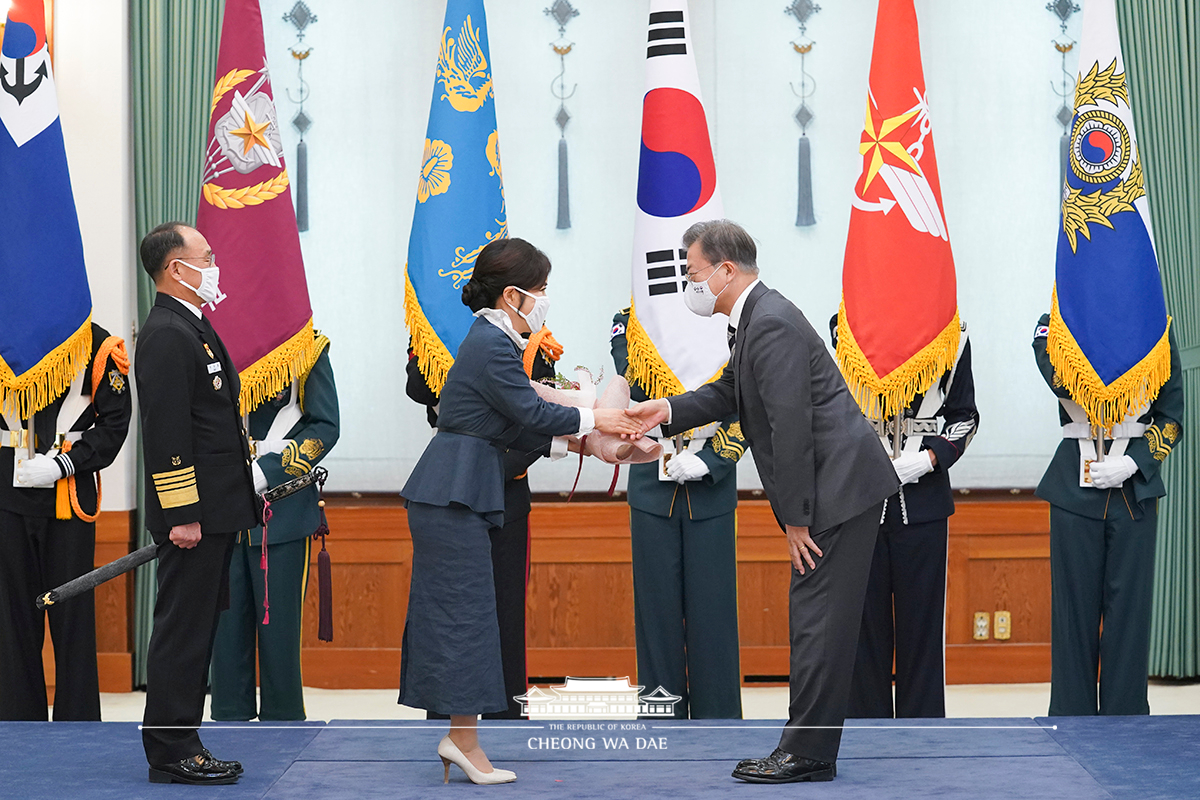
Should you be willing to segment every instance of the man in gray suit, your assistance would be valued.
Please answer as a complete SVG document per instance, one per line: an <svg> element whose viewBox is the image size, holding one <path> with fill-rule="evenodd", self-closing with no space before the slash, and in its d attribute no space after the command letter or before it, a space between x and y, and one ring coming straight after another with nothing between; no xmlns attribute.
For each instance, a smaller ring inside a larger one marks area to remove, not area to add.
<svg viewBox="0 0 1200 800"><path fill-rule="evenodd" d="M867 581L884 499L898 491L898 477L818 334L791 301L759 282L755 243L745 230L727 219L697 223L684 234L689 277L684 300L693 312L707 317L715 311L729 316L730 360L719 379L687 394L638 404L627 413L641 419L644 431L660 424L666 436L739 413L764 489L788 543L792 564L789 613L791 657L789 720L777 748L768 758L740 761L732 776L751 782L830 781L836 774L836 761L847 705Z"/></svg>

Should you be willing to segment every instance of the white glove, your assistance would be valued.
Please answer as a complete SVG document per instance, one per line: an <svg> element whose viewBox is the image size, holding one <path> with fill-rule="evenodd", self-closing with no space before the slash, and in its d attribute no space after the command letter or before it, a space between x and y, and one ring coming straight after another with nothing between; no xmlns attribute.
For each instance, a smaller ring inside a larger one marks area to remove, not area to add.
<svg viewBox="0 0 1200 800"><path fill-rule="evenodd" d="M256 458L273 453L282 453L292 441L287 439L277 439L275 440L259 440L255 442L255 448Z"/></svg>
<svg viewBox="0 0 1200 800"><path fill-rule="evenodd" d="M697 480L710 473L708 465L695 454L686 451L671 457L666 466L667 476L681 484L687 481Z"/></svg>
<svg viewBox="0 0 1200 800"><path fill-rule="evenodd" d="M63 475L62 471L58 464L51 456L44 454L37 454L31 459L24 459L19 462L16 472L16 480L24 486L32 488L41 488L53 486Z"/></svg>
<svg viewBox="0 0 1200 800"><path fill-rule="evenodd" d="M900 456L892 462L895 471L902 484L914 483L926 474L932 472L934 468L929 456L928 450L915 453L907 452L902 452Z"/></svg>
<svg viewBox="0 0 1200 800"><path fill-rule="evenodd" d="M1139 470L1135 461L1128 455L1123 455L1118 458L1109 458L1102 462L1094 461L1090 464L1090 472L1093 487L1100 489L1108 489L1118 487Z"/></svg>
<svg viewBox="0 0 1200 800"><path fill-rule="evenodd" d="M267 490L269 483L263 471L256 461L251 465L254 482L254 491L259 494Z"/></svg>

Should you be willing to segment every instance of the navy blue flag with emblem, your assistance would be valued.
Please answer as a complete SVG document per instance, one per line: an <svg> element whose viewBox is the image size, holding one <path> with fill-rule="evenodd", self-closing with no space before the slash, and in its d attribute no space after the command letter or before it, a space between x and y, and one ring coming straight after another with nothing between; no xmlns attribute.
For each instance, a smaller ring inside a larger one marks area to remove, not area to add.
<svg viewBox="0 0 1200 800"><path fill-rule="evenodd" d="M0 407L23 418L50 404L69 387L75 376L86 367L91 351L91 301L77 216L69 176L45 25L43 0L13 0L0 49L0 280L5 300L0 306Z"/></svg>
<svg viewBox="0 0 1200 800"><path fill-rule="evenodd" d="M482 0L448 0L447 4L410 237L405 275L405 317L418 365L429 386L439 394L456 353L474 318L461 301L461 287L470 279L478 253L490 242L508 236L486 21Z"/></svg>
<svg viewBox="0 0 1200 800"><path fill-rule="evenodd" d="M1048 347L1050 359L1073 399L1085 410L1091 423L1108 429L1152 401L1170 375L1169 323L1152 236L1142 159L1139 153L1117 26L1114 0L1089 0L1085 8L1068 169L1063 192Z"/></svg>

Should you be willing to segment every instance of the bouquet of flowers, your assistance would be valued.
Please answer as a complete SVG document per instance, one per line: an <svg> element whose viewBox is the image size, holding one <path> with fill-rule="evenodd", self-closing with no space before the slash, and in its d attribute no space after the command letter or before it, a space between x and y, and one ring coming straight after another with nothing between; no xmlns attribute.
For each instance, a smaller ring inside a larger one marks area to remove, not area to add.
<svg viewBox="0 0 1200 800"><path fill-rule="evenodd" d="M609 382L600 398L596 397L596 386L602 378L594 380L590 370L580 366L575 369L576 381L570 381L559 376L553 386L531 381L534 388L544 400L561 405L586 408L628 408L630 401L629 384L623 376L618 376ZM615 435L595 431L583 437L581 452L586 455L592 455L609 464L632 464L656 461L662 453L662 445L650 439L627 440Z"/></svg>

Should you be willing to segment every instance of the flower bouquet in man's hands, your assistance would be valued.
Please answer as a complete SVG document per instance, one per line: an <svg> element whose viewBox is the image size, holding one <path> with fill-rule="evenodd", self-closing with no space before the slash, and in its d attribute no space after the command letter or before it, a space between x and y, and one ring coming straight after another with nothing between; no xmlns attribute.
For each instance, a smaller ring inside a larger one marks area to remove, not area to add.
<svg viewBox="0 0 1200 800"><path fill-rule="evenodd" d="M602 395L597 399L596 387L603 378L603 370L598 379L593 379L590 369L580 366L575 369L574 382L557 375L552 385L530 381L541 397L549 402L573 407L592 408L628 408L630 400L629 384L623 376L618 376L609 382ZM582 438L580 450L583 454L594 456L609 464L625 464L646 463L658 460L663 447L652 439L642 438L635 441L624 439L617 435L594 431Z"/></svg>

